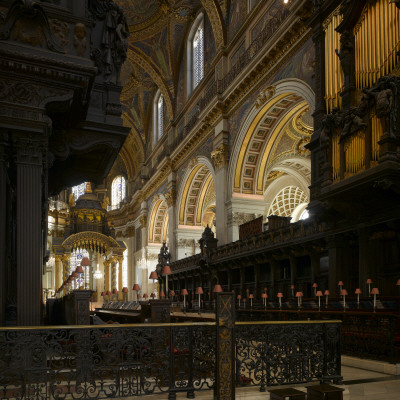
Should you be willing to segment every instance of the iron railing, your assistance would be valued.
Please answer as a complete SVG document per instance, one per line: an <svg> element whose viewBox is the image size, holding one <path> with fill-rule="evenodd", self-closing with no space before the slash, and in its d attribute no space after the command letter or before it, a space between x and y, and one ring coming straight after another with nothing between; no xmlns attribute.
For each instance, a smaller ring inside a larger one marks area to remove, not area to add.
<svg viewBox="0 0 400 400"><path fill-rule="evenodd" d="M193 398L196 391L214 388L216 377L216 359L218 352L223 350L217 348L217 323L180 323L174 324L141 324L117 326L113 325L61 327L15 328L0 328L0 398L47 400L120 398L163 393L168 393L168 399L176 399L176 392L187 392L188 398ZM237 323L234 328L236 351L236 385L260 386L262 392L267 386L315 381L340 383L342 378L340 367L340 321L311 321L301 322Z"/></svg>
<svg viewBox="0 0 400 400"><path fill-rule="evenodd" d="M255 321L251 323L258 323L261 321L298 321L298 322L310 320L342 320L342 325L341 334L342 354L361 358L377 360L392 363L400 363L400 315L387 312L366 312L348 311L344 312L336 311L303 310L298 311L296 310L287 310L283 311L275 310L249 310L237 312L237 319L241 321Z"/></svg>
<svg viewBox="0 0 400 400"><path fill-rule="evenodd" d="M174 392L185 391L190 395L194 390L211 389L214 384L215 358L215 323L185 324L162 324L111 326L92 326L64 328L58 327L0 329L0 398L31 399L39 400L72 398L77 399L94 399L127 397L166 392L170 392L170 398L174 398Z"/></svg>
<svg viewBox="0 0 400 400"><path fill-rule="evenodd" d="M313 381L341 383L340 326L339 321L332 321L328 323L321 321L303 321L298 323L284 322L237 322L235 327L236 347L236 382L240 385L260 385L260 391L265 391L266 386L302 383Z"/></svg>

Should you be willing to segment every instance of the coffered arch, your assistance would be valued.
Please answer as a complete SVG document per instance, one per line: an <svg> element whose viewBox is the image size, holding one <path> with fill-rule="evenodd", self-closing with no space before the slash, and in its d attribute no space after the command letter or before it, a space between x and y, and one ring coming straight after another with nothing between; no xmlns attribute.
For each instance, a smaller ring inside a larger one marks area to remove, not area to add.
<svg viewBox="0 0 400 400"><path fill-rule="evenodd" d="M199 159L192 160L191 166L186 173L178 196L180 203L178 207L179 213L178 217L179 221L179 225L200 226L204 225L204 221L212 219L212 213L215 206L215 191L214 182L215 178L213 168L209 160L201 156Z"/></svg>
<svg viewBox="0 0 400 400"><path fill-rule="evenodd" d="M168 211L168 205L163 195L157 195L153 200L152 207L151 207L149 223L148 242L151 243L162 243L168 241L168 222L169 218Z"/></svg>
<svg viewBox="0 0 400 400"><path fill-rule="evenodd" d="M229 172L230 186L233 192L246 194L263 195L266 174L272 164L278 160L292 157L309 158L308 150L304 147L309 141L313 130L311 115L314 105L311 99L312 89L305 83L296 79L291 79L278 82L275 86L271 86L262 91L257 99L255 104L244 121L238 136L233 146L233 153L230 161Z"/></svg>

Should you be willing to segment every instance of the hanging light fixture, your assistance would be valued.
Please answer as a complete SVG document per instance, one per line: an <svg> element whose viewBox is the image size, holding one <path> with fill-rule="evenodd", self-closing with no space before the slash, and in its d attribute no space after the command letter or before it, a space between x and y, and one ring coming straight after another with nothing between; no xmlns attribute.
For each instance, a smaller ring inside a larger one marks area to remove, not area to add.
<svg viewBox="0 0 400 400"><path fill-rule="evenodd" d="M103 276L102 272L99 269L99 265L97 262L97 268L93 275L93 278L96 280L101 279Z"/></svg>

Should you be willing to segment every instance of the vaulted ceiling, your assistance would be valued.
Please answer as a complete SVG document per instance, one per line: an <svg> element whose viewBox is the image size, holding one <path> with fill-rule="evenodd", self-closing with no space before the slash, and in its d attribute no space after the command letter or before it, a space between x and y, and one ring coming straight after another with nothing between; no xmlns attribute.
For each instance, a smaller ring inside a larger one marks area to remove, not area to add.
<svg viewBox="0 0 400 400"><path fill-rule="evenodd" d="M129 174L137 175L146 152L148 141L148 134L151 128L152 103L155 93L159 88L163 95L166 107L168 121L176 116L178 93L182 88L184 69L182 65L184 58L185 42L193 21L201 8L204 9L207 20L211 27L213 40L215 44L214 51L225 43L225 18L228 12L230 0L114 0L121 6L127 18L130 32L128 55L121 72L121 80L123 87L121 101L125 107L124 118L125 125L131 127L131 139L126 142L122 154L131 152L130 146L134 144L136 148L141 148L140 157L135 157L134 166L126 166ZM127 157L123 157L125 164Z"/></svg>

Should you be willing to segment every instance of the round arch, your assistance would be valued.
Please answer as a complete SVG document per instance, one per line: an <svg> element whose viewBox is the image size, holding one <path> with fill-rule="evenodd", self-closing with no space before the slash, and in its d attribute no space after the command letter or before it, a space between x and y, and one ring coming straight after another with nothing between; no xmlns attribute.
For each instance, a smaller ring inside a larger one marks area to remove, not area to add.
<svg viewBox="0 0 400 400"><path fill-rule="evenodd" d="M152 206L150 212L150 216L148 230L148 243L162 243L168 241L168 223L169 219L168 208L167 203L163 195L157 195L153 200Z"/></svg>
<svg viewBox="0 0 400 400"><path fill-rule="evenodd" d="M244 120L233 145L232 155L229 163L228 186L234 192L263 195L263 182L267 167L266 163L275 140L291 119L308 109L310 114L314 111L315 106L314 93L308 84L298 79L293 78L279 81L262 92ZM250 146L259 147L249 156ZM259 125L264 128L258 129Z"/></svg>
<svg viewBox="0 0 400 400"><path fill-rule="evenodd" d="M210 207L210 196L212 196L212 190L215 194L214 181L215 183L215 172L210 160L205 157L197 157L191 161L192 167L187 170L185 174L178 192L178 197L179 201L178 208L178 225L189 225L198 226L202 225L202 220L204 207Z"/></svg>

